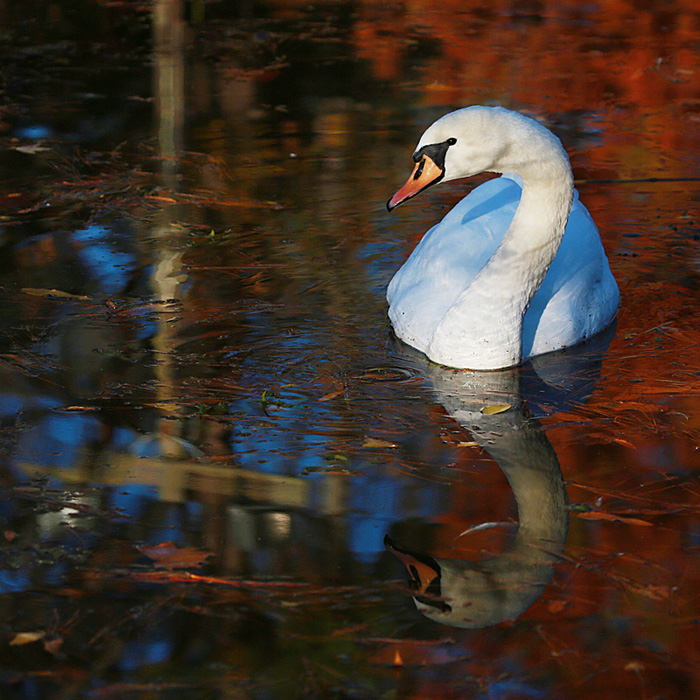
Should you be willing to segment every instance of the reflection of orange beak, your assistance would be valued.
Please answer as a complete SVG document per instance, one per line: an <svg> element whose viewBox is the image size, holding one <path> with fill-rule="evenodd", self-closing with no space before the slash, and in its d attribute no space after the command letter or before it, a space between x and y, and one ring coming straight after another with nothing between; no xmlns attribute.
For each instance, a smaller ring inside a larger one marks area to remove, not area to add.
<svg viewBox="0 0 700 700"><path fill-rule="evenodd" d="M431 582L439 576L439 572L435 570L432 566L420 560L407 551L397 547L387 535L384 541L388 549L403 562L412 578L412 582L417 594L425 594Z"/></svg>
<svg viewBox="0 0 700 700"><path fill-rule="evenodd" d="M397 206L403 202L413 197L428 187L441 179L444 175L444 170L439 167L429 156L423 155L421 159L415 166L407 181L391 198L387 203L387 208L390 212Z"/></svg>

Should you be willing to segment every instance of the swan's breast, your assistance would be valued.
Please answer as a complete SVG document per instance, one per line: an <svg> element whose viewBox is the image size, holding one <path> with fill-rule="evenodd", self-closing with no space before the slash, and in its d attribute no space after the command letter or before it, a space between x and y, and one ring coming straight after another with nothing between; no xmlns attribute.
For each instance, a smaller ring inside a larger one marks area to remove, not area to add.
<svg viewBox="0 0 700 700"><path fill-rule="evenodd" d="M389 314L396 333L401 339L423 351L427 348L438 324L458 297L469 285L497 248L509 226L520 199L521 191L518 183L506 176L486 182L478 187L456 205L441 222L428 231L390 283L386 294L390 305Z"/></svg>

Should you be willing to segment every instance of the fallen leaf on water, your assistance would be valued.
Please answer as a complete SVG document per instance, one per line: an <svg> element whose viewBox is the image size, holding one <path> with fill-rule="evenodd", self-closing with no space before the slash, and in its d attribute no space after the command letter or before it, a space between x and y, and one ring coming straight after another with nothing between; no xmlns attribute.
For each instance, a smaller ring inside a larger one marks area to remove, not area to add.
<svg viewBox="0 0 700 700"><path fill-rule="evenodd" d="M12 149L19 152L29 154L33 154L52 150L50 148L36 144L32 144L30 145L16 146Z"/></svg>
<svg viewBox="0 0 700 700"><path fill-rule="evenodd" d="M91 411L95 411L99 410L99 407L89 406L72 405L70 406L62 407L54 409L58 412L74 412Z"/></svg>
<svg viewBox="0 0 700 700"><path fill-rule="evenodd" d="M16 646L28 644L42 639L45 635L45 631L40 631L36 632L23 632L19 633L8 643L12 646Z"/></svg>
<svg viewBox="0 0 700 700"><path fill-rule="evenodd" d="M176 200L170 197L154 195L146 195L145 198L151 200L155 200L164 202L169 203L176 203Z"/></svg>
<svg viewBox="0 0 700 700"><path fill-rule="evenodd" d="M22 288L21 292L35 296L67 298L85 300L90 300L90 297L83 295L79 295L70 293L55 289L33 288Z"/></svg>
<svg viewBox="0 0 700 700"><path fill-rule="evenodd" d="M577 513L579 518L590 520L598 520L615 521L633 525L649 526L653 526L653 523L641 519L617 515L612 513L597 511L591 511L589 512L581 512Z"/></svg>
<svg viewBox="0 0 700 700"><path fill-rule="evenodd" d="M162 568L170 570L196 567L200 567L204 562L208 558L212 555L209 551L191 548L179 548L172 542L165 542L156 545L138 548L139 551L150 559L155 562L156 566Z"/></svg>
<svg viewBox="0 0 700 700"><path fill-rule="evenodd" d="M319 401L328 401L333 399L343 394L345 388L341 388L337 390L330 392L319 398Z"/></svg>
<svg viewBox="0 0 700 700"><path fill-rule="evenodd" d="M563 611L567 605L567 601L563 600L554 600L549 603L547 607L549 612L553 614L559 613Z"/></svg>
<svg viewBox="0 0 700 700"><path fill-rule="evenodd" d="M397 447L396 443L395 443L381 439L369 437L366 437L363 442L362 447L367 448L381 448L386 447L391 448L395 448Z"/></svg>
<svg viewBox="0 0 700 700"><path fill-rule="evenodd" d="M671 597L672 590L669 586L661 585L629 585L629 589L638 594L653 600L660 601L666 601Z"/></svg>
<svg viewBox="0 0 700 700"><path fill-rule="evenodd" d="M449 640L436 643L431 641L415 640L389 640L387 645L377 650L371 657L371 663L393 667L413 667L440 666L444 664L452 664L468 657L453 647Z"/></svg>
<svg viewBox="0 0 700 700"><path fill-rule="evenodd" d="M485 415L492 415L501 413L508 410L513 406L510 404L496 404L487 406L481 409L481 413Z"/></svg>
<svg viewBox="0 0 700 700"><path fill-rule="evenodd" d="M59 652L61 647L63 643L63 639L60 637L56 637L49 640L45 639L43 643L44 649L49 653L55 655Z"/></svg>

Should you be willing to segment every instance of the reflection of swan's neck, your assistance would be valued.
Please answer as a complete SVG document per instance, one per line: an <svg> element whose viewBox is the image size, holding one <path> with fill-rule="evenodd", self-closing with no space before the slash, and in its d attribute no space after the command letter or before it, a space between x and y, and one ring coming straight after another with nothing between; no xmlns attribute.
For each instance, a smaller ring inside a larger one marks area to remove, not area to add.
<svg viewBox="0 0 700 700"><path fill-rule="evenodd" d="M546 159L528 163L517 171L522 176L523 189L519 205L506 234L496 251L453 305L438 325L427 354L435 361L451 366L493 369L515 365L521 362L523 318L529 304L542 282L558 250L568 219L573 199L573 177L569 160L557 141L549 150Z"/></svg>
<svg viewBox="0 0 700 700"><path fill-rule="evenodd" d="M417 606L429 617L454 626L478 628L515 618L536 600L553 575L553 565L564 548L568 527L568 498L556 454L543 431L536 421L529 421L516 411L498 421L498 434L487 431L476 433L475 437L496 460L510 483L518 506L519 528L512 546L502 554L480 564L454 559L435 559L440 571L440 595L450 609L416 601Z"/></svg>
<svg viewBox="0 0 700 700"><path fill-rule="evenodd" d="M527 549L531 550L529 556L535 559L543 558L549 561L548 551L562 551L568 525L568 500L563 479L556 454L539 424L531 421L520 422L515 415L517 425L511 425L495 440L484 441L484 434L476 434L475 438L498 463L508 480L517 503L519 527L511 554L516 550L524 554Z"/></svg>
<svg viewBox="0 0 700 700"><path fill-rule="evenodd" d="M521 403L519 372L470 373L453 371L433 366L431 373L434 387L447 411L473 434L474 438L496 461L506 476L513 491L518 506L519 526L514 542L505 552L484 562L477 563L458 559L433 558L389 545L408 567L416 592L414 599L419 610L432 619L453 626L478 628L513 619L534 602L552 576L554 564L565 545L568 526L568 499L557 456L541 426ZM501 403L513 404L507 411L486 416L480 411L484 406Z"/></svg>

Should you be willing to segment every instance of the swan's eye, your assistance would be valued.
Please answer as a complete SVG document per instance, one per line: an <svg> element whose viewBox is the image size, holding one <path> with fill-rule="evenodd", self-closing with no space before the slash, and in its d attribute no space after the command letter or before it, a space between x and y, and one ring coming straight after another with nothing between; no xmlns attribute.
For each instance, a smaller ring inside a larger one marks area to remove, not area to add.
<svg viewBox="0 0 700 700"><path fill-rule="evenodd" d="M424 159L426 155L435 166L444 171L445 156L450 146L456 143L457 139L453 137L442 142L426 145L414 152L412 157L414 162L421 164L419 168L414 175L414 179L420 177L424 163Z"/></svg>
<svg viewBox="0 0 700 700"><path fill-rule="evenodd" d="M414 175L413 179L416 180L420 177L423 171L425 163L425 158L423 158L420 162L420 163L414 174Z"/></svg>

